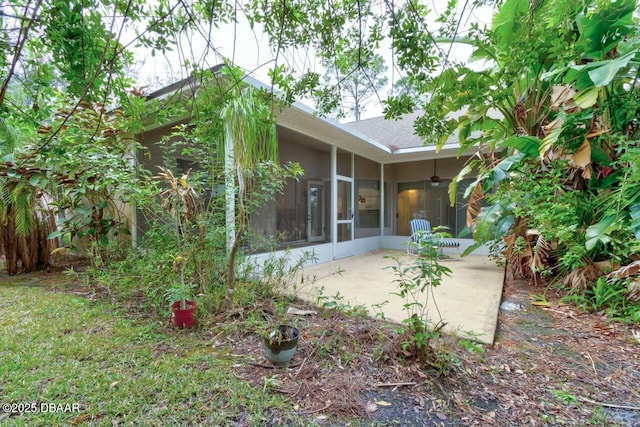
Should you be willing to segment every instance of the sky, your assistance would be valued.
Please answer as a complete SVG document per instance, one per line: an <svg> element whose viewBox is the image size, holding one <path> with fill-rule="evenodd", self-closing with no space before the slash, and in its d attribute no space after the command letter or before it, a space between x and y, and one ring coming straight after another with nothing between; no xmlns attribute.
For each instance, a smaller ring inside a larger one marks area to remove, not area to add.
<svg viewBox="0 0 640 427"><path fill-rule="evenodd" d="M179 48L164 55L159 53L152 57L151 52L140 50L136 52L138 76L138 86L147 86L147 92L160 88L188 76L188 72L182 65L187 61L200 64L204 69L222 63L222 56L227 57L253 77L264 82L268 82L268 69L274 65L274 57L266 36L262 34L260 25L251 29L245 18L236 23L223 24L213 32L208 43L202 34L193 34L180 40ZM379 52L385 59L388 70L388 87L379 92L381 99L369 99L361 119L374 117L382 115L382 106L380 101L385 98L393 83L403 76L393 64L391 47L387 42ZM297 50L279 59L279 63L283 61L300 72L315 71L322 75L325 69L316 61L313 50ZM481 25L488 25L491 20L492 8L484 6L478 9L467 8L464 13L459 34L463 36L472 22L477 22ZM468 45L454 44L441 47L449 53L451 59L458 61L468 61L472 49ZM446 2L433 0L431 7L435 16L444 10ZM303 98L302 102L313 108L313 100ZM352 121L352 116L340 121Z"/></svg>

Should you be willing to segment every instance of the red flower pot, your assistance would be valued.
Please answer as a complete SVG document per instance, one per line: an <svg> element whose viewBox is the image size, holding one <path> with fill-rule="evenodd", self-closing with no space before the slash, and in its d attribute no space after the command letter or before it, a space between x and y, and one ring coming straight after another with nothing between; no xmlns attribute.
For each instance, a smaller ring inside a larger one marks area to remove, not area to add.
<svg viewBox="0 0 640 427"><path fill-rule="evenodd" d="M191 328L195 323L195 313L197 306L197 302L186 300L186 309L180 309L180 301L174 302L171 306L172 314L171 318L172 324L182 329L187 328Z"/></svg>

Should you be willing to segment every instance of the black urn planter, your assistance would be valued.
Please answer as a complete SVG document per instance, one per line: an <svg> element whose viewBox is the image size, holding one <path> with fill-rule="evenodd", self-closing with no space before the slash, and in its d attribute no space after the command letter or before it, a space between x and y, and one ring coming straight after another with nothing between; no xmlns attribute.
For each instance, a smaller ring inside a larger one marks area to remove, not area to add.
<svg viewBox="0 0 640 427"><path fill-rule="evenodd" d="M285 325L279 325L267 335L263 337L266 358L276 366L285 366L289 364L296 351L300 334L299 329L293 326Z"/></svg>

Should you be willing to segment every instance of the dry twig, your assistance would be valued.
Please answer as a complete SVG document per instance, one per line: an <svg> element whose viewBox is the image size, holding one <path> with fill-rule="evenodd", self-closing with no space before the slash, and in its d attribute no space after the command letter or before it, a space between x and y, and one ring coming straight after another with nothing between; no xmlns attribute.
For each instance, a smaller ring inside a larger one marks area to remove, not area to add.
<svg viewBox="0 0 640 427"><path fill-rule="evenodd" d="M314 413L321 412L329 408L332 404L332 402L329 402L327 405L318 409L302 412L306 415L312 414Z"/></svg>
<svg viewBox="0 0 640 427"><path fill-rule="evenodd" d="M604 402L600 402L589 399L581 396L577 396L578 400L582 401L583 402L595 405L600 406L618 409L623 409L627 410L640 411L640 407L636 406L622 405L613 404Z"/></svg>
<svg viewBox="0 0 640 427"><path fill-rule="evenodd" d="M594 375L597 379L598 375L595 364L593 359L589 353L585 351L583 354L590 360L594 373Z"/></svg>
<svg viewBox="0 0 640 427"><path fill-rule="evenodd" d="M415 382L397 382L395 383L376 383L375 386L378 387L389 387L408 386L413 386L418 384Z"/></svg>

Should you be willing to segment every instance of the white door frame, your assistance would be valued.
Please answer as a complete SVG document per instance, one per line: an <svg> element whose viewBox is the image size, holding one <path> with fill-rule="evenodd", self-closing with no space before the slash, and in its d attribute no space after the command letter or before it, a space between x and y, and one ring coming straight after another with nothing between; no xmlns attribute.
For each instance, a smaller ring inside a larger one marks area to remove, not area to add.
<svg viewBox="0 0 640 427"><path fill-rule="evenodd" d="M345 219L336 219L336 225L345 224L350 224L350 234L348 239L343 242L352 241L354 238L354 216L355 212L354 203L354 179L349 177L341 176L336 176L336 187L339 181L346 182L349 189L349 198L347 201L348 205L347 218ZM338 207L336 203L336 210ZM337 209L336 212L337 215Z"/></svg>

